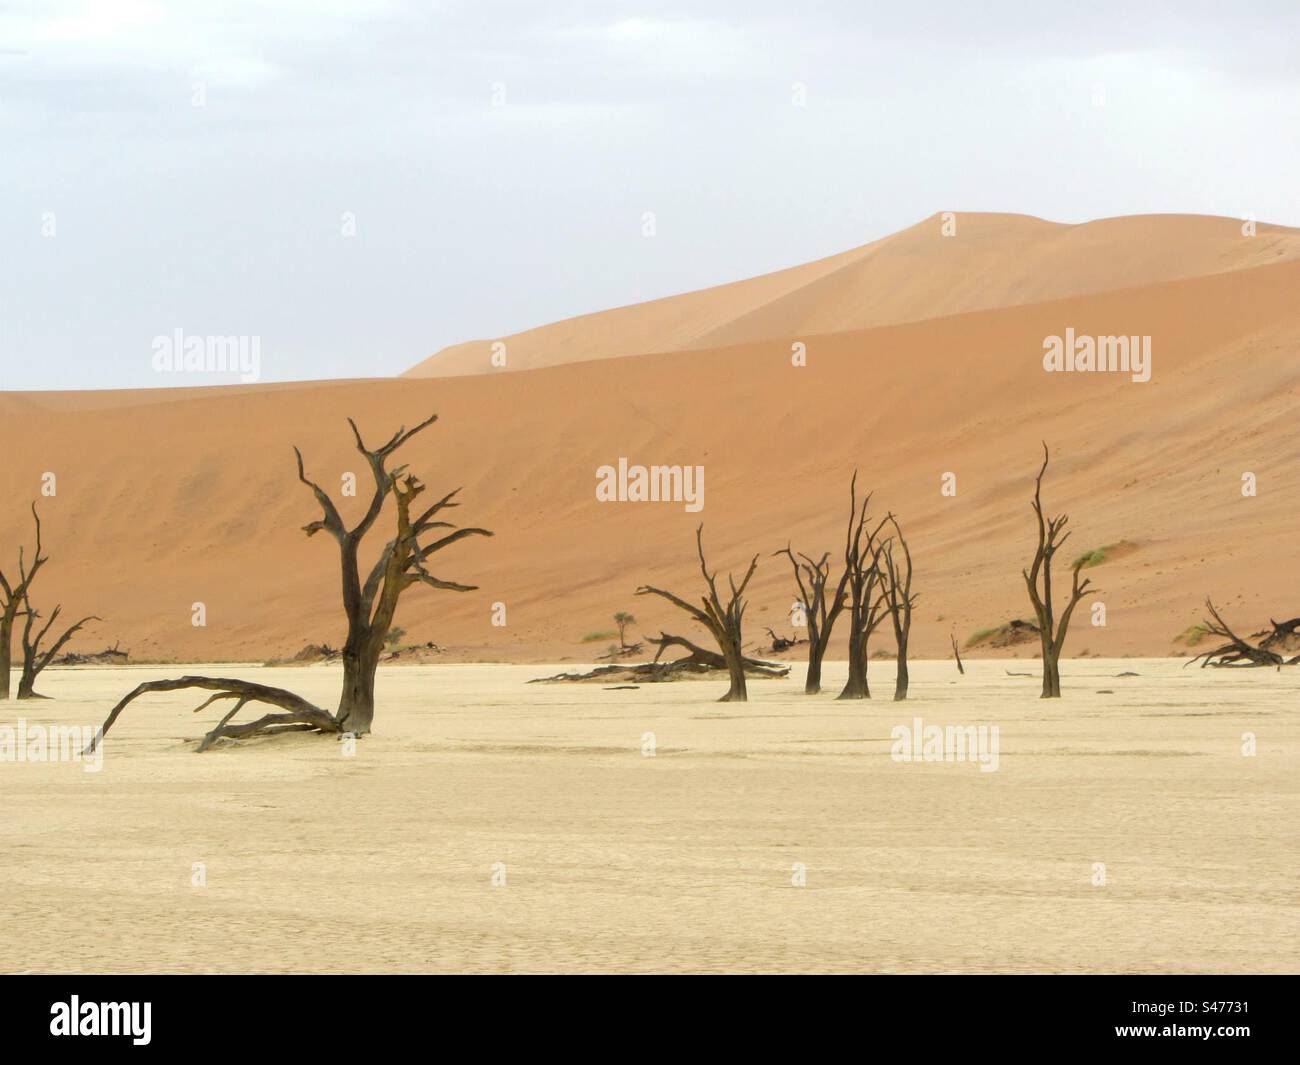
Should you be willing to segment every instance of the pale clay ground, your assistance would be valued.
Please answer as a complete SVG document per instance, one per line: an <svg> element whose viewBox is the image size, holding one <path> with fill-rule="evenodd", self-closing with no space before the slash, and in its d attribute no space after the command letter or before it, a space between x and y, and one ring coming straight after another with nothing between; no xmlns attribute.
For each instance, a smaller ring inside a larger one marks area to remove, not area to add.
<svg viewBox="0 0 1300 1065"><path fill-rule="evenodd" d="M200 693L152 695L130 707L108 739L102 773L74 764L0 764L0 970L11 972L455 971L1292 972L1299 970L1300 736L1296 700L1300 672L1184 670L1178 660L1069 660L1063 701L1040 702L1037 680L1004 673L1036 669L1036 662L971 661L963 678L950 662L915 662L912 699L892 704L892 664L873 664L877 699L863 704L802 696L800 681L753 681L749 705L715 704L723 682L685 682L615 692L588 685L524 685L555 667L454 665L382 670L377 729L348 759L335 738L297 735L194 754L194 742L222 711L191 715ZM42 687L55 701L0 705L0 721L97 725L112 704L142 679L206 670L290 687L327 706L337 697L335 669L220 667L47 670ZM999 725L1000 769L982 774L974 764L900 764L890 759L890 728L918 715L927 723ZM1243 732L1257 734L1257 756L1241 755ZM205 863L206 886L192 887L193 863ZM793 863L806 865L806 887L792 886ZM1106 886L1093 886L1093 863L1106 863ZM657 756L641 754L644 733L655 733ZM496 862L505 863L506 886L491 886ZM830 665L828 689L843 679L844 664Z"/></svg>

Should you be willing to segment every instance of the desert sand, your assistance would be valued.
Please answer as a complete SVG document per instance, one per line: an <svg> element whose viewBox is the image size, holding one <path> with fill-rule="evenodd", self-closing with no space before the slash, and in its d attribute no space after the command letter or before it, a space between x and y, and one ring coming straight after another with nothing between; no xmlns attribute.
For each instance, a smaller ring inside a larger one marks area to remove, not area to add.
<svg viewBox="0 0 1300 1065"><path fill-rule="evenodd" d="M496 538L459 544L442 556L436 575L480 586L468 595L420 589L404 597L397 620L413 642L437 641L452 661L556 662L592 657L585 635L608 630L615 610L634 611L637 635L682 626L673 608L632 595L643 582L692 593L697 579L692 534L702 519L711 563L724 573L762 555L747 620L756 639L767 625L787 634L793 584L786 563L770 555L787 544L815 555L841 547L851 472L876 493L876 510L900 513L917 561L914 656L946 656L949 642L1029 612L1020 572L1033 553L1032 484L1044 439L1054 448L1044 496L1050 510L1071 514L1071 552L1125 543L1125 551L1090 571L1108 612L1105 628L1076 623L1067 654L1159 656L1196 653L1179 641L1211 594L1239 632L1300 614L1300 575L1291 563L1300 511L1300 360L1300 233L1267 225L1245 238L1236 219L1149 215L1067 227L1014 215L959 215L957 236L942 238L937 219L779 282L766 278L643 306L635 329L616 311L560 325L560 354L539 330L535 357L511 340L508 369L450 376L98 393L0 393L0 545L31 541L27 500L40 497L50 557L40 594L72 614L104 617L73 644L83 651L119 641L135 660L266 660L291 656L308 643L342 642L336 547L301 534L317 507L296 479L291 446L302 446L309 473L331 488L360 464L344 419L353 415L372 440L437 411L441 419L402 454L434 492L464 486L456 521L494 529ZM1042 338L1065 331L1152 336L1153 376L1146 384L1122 374L1045 374ZM598 503L595 471L626 456L631 463L704 465L705 508L692 514L680 503ZM57 496L38 497L47 472L57 474ZM806 344L807 366L791 365L793 341ZM207 627L191 625L193 603L206 604ZM635 355L636 351L698 343L716 346ZM940 495L943 474L955 474L956 495ZM1256 476L1257 496L1242 496L1243 474ZM493 626L493 603L507 607L506 625Z"/></svg>
<svg viewBox="0 0 1300 1065"><path fill-rule="evenodd" d="M949 662L914 665L911 700L852 703L799 695L796 681L753 681L748 705L712 703L724 682L689 681L614 692L591 686L525 686L551 667L457 665L380 670L377 729L347 758L334 738L285 736L192 753L214 710L193 717L194 694L156 695L132 707L109 736L100 773L75 764L0 764L0 889L7 929L0 941L0 970L51 972L416 971L1293 972L1300 968L1300 902L1294 878L1300 738L1291 673L1183 669L1170 660L1068 661L1064 700L1041 702L1028 664L980 660L961 678ZM130 686L165 669L50 669L44 686L56 701L7 705L33 722L93 726ZM890 728L918 716L928 723L999 725L1000 767L987 774L971 763L903 764L890 759ZM327 705L338 689L335 669L223 669L297 690ZM1242 733L1256 734L1258 754L1242 756ZM892 668L873 665L876 683L887 689ZM1096 862L1105 863L1106 885L1093 885ZM828 683L843 681L843 663L832 663ZM796 862L805 866L805 886L792 885ZM641 753L652 732L656 754Z"/></svg>

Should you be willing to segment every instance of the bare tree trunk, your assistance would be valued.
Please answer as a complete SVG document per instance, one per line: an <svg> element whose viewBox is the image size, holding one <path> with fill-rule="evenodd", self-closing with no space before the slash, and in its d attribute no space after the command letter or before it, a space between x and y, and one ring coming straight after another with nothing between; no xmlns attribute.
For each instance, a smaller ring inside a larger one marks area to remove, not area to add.
<svg viewBox="0 0 1300 1065"><path fill-rule="evenodd" d="M7 608L0 617L0 700L8 700L10 696L12 660L12 634L15 617ZM15 612L17 605L15 601Z"/></svg>
<svg viewBox="0 0 1300 1065"><path fill-rule="evenodd" d="M901 701L907 698L909 686L909 672L907 656L907 647L908 639L906 635L900 640L898 648L896 681L894 699L896 701Z"/></svg>
<svg viewBox="0 0 1300 1065"><path fill-rule="evenodd" d="M341 730L356 735L365 735L371 731L375 708L374 689L379 653L364 644L360 649L349 650L346 646L343 653L344 679L338 708L335 718Z"/></svg>
<svg viewBox="0 0 1300 1065"><path fill-rule="evenodd" d="M1041 619L1049 628L1040 630L1041 657L1043 668L1041 698L1059 697L1060 690L1057 659L1052 645L1051 630L1053 623L1050 606Z"/></svg>
<svg viewBox="0 0 1300 1065"><path fill-rule="evenodd" d="M810 640L809 659L805 685L805 694L813 695L820 694L824 659L829 646L832 631L832 627L828 626L818 632L818 637L815 642Z"/></svg>
<svg viewBox="0 0 1300 1065"><path fill-rule="evenodd" d="M854 624L850 631L848 657L848 678L837 699L870 699L868 676L868 664L864 637L858 624Z"/></svg>
<svg viewBox="0 0 1300 1065"><path fill-rule="evenodd" d="M1042 698L1059 698L1061 694L1059 663L1059 651L1051 650L1044 664Z"/></svg>
<svg viewBox="0 0 1300 1065"><path fill-rule="evenodd" d="M0 569L0 592L3 596L0 606L0 700L9 700L11 691L12 639L15 619L24 612L24 605L33 580L48 559L42 553L42 525L34 502L31 509L35 527L35 549L30 568L26 564L24 550L20 545L17 583L11 583L4 571Z"/></svg>
<svg viewBox="0 0 1300 1065"><path fill-rule="evenodd" d="M718 701L733 702L747 702L747 689L743 655L739 647L729 639L723 649L729 675L730 685L728 692Z"/></svg>
<svg viewBox="0 0 1300 1065"><path fill-rule="evenodd" d="M34 690L35 675L29 673L25 668L20 677L17 693L17 700L23 700L41 698L46 698L43 696L38 696Z"/></svg>
<svg viewBox="0 0 1300 1065"><path fill-rule="evenodd" d="M822 664L825 647L814 643L810 641L809 659L804 690L805 694L812 695L818 694L821 689Z"/></svg>
<svg viewBox="0 0 1300 1065"><path fill-rule="evenodd" d="M964 675L964 667L961 658L957 640L956 640L955 631L950 634L950 639L957 667L961 675Z"/></svg>

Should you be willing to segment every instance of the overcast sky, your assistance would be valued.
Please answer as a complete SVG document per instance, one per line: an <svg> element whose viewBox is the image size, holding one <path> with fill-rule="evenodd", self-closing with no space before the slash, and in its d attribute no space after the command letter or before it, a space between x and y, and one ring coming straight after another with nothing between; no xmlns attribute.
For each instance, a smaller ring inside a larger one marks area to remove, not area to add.
<svg viewBox="0 0 1300 1065"><path fill-rule="evenodd" d="M154 337L171 333L259 336L264 380L396 374L444 345L795 265L869 241L941 210L1019 211L1065 222L1146 211L1212 213L1300 225L1300 3L939 3L681 2L648 3L161 0L0 0L0 389L146 387L202 381L161 377L152 369ZM643 213L655 213L655 237L643 236Z"/></svg>

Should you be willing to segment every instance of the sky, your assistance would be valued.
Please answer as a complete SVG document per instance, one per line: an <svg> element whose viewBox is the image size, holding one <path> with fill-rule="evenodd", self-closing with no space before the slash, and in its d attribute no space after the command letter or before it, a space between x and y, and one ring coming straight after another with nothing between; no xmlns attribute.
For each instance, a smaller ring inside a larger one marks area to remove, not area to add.
<svg viewBox="0 0 1300 1065"><path fill-rule="evenodd" d="M147 387L234 382L238 375L160 373L171 337L255 338L261 381L395 375L450 343L497 337L556 319L756 275L856 247L941 211L1014 211L1066 222L1153 211L1216 214L1300 227L1300 3L967 3L665 2L651 3L166 0L0 0L0 390Z"/></svg>

